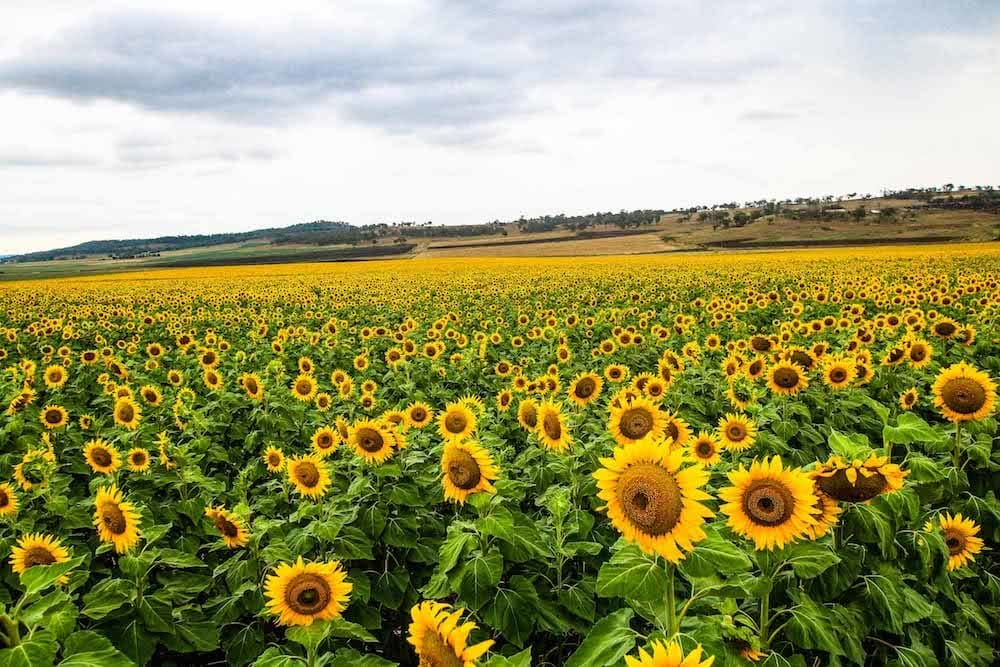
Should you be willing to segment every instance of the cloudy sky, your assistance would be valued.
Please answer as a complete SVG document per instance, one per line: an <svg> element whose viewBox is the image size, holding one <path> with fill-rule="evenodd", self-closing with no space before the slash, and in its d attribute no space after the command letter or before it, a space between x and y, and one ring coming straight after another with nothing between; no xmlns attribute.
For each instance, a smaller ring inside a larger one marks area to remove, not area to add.
<svg viewBox="0 0 1000 667"><path fill-rule="evenodd" d="M0 9L0 254L59 247L86 240L245 230L327 218L362 223L414 220L458 224L562 212L670 207L763 197L834 194L949 182L999 184L1000 3L993 0L903 0L757 1L535 0L207 2L132 3L73 0L2 0Z"/></svg>

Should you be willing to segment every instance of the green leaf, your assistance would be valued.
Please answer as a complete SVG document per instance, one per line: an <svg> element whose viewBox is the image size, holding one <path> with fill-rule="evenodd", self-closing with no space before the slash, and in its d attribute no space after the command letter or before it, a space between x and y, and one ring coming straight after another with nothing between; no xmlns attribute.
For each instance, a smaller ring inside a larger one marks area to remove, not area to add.
<svg viewBox="0 0 1000 667"><path fill-rule="evenodd" d="M821 650L834 655L844 655L835 627L831 623L832 619L827 609L804 594L800 594L797 605L789 608L790 617L785 628L785 632L794 644L801 648L817 650Z"/></svg>
<svg viewBox="0 0 1000 667"><path fill-rule="evenodd" d="M153 632L172 633L173 631L172 607L169 602L163 600L154 595L143 596L137 605L139 616L147 629Z"/></svg>
<svg viewBox="0 0 1000 667"><path fill-rule="evenodd" d="M634 613L631 609L625 608L609 615L597 622L577 649L565 663L565 667L602 667L610 665L618 665L626 655L635 648L637 633L629 626Z"/></svg>
<svg viewBox="0 0 1000 667"><path fill-rule="evenodd" d="M903 607L905 603L905 599L898 583L893 579L881 574L870 574L862 577L865 588L865 596L875 613L876 625L898 634L902 633L903 625Z"/></svg>
<svg viewBox="0 0 1000 667"><path fill-rule="evenodd" d="M733 575L748 571L752 566L752 562L749 557L744 551L724 537L714 528L709 527L706 531L707 535L706 539L696 543L694 551L688 553L678 568L687 576L702 577L720 574Z"/></svg>
<svg viewBox="0 0 1000 667"><path fill-rule="evenodd" d="M286 629L285 634L287 640L299 644L309 650L314 650L328 637L329 627L329 621L315 621L309 625L299 626L292 626Z"/></svg>
<svg viewBox="0 0 1000 667"><path fill-rule="evenodd" d="M439 563L438 570L443 573L446 573L456 566L465 555L477 542L475 534L463 532L449 528L447 539L442 543L439 552Z"/></svg>
<svg viewBox="0 0 1000 667"><path fill-rule="evenodd" d="M637 546L629 544L618 551L606 562L601 567L598 574L596 590L599 597L620 597L646 601L661 597L668 584L666 571L663 565L641 551Z"/></svg>
<svg viewBox="0 0 1000 667"><path fill-rule="evenodd" d="M495 655L487 662L485 663L485 667L531 667L531 649L528 648L512 656Z"/></svg>
<svg viewBox="0 0 1000 667"><path fill-rule="evenodd" d="M41 631L33 634L31 638L12 648L0 650L0 667L51 667L55 662L55 657L58 647L54 637L45 631ZM35 566L31 569L45 566Z"/></svg>
<svg viewBox="0 0 1000 667"><path fill-rule="evenodd" d="M856 396L859 399L873 410L883 424L887 424L890 413L890 409L870 396L864 393L860 393Z"/></svg>
<svg viewBox="0 0 1000 667"><path fill-rule="evenodd" d="M325 663L326 667L394 667L397 663L391 661L374 654L362 654L357 650L349 648L343 648L328 656Z"/></svg>
<svg viewBox="0 0 1000 667"><path fill-rule="evenodd" d="M131 619L121 630L115 641L116 646L132 660L141 665L146 665L155 650L157 643L156 638L145 630L140 621Z"/></svg>
<svg viewBox="0 0 1000 667"><path fill-rule="evenodd" d="M241 667L253 661L264 649L264 636L256 624L241 627L234 635L224 629L223 634L223 642L227 663Z"/></svg>
<svg viewBox="0 0 1000 667"><path fill-rule="evenodd" d="M262 653L253 664L253 667L303 667L304 662L301 658L297 658L283 654L279 648L275 647L271 647Z"/></svg>
<svg viewBox="0 0 1000 667"><path fill-rule="evenodd" d="M64 562L47 565L34 565L20 574L20 580L26 595L37 594L49 586L54 584L59 578L68 573L73 569L83 563L85 556L80 556Z"/></svg>
<svg viewBox="0 0 1000 667"><path fill-rule="evenodd" d="M130 667L136 663L114 647L108 639L93 631L79 631L68 637L63 646L62 652L64 659L59 663L59 667Z"/></svg>
<svg viewBox="0 0 1000 667"><path fill-rule="evenodd" d="M883 429L883 439L887 442L895 444L912 444L917 443L936 444L948 439L932 429L921 417L911 412L903 412L897 417L896 426L886 425Z"/></svg>
<svg viewBox="0 0 1000 667"><path fill-rule="evenodd" d="M841 561L840 557L825 544L812 541L798 543L786 549L785 554L786 562L790 564L796 575L806 579L816 577Z"/></svg>
<svg viewBox="0 0 1000 667"><path fill-rule="evenodd" d="M205 563L195 555L174 549L162 549L159 556L159 561L164 564L174 568L197 568L206 567Z"/></svg>
<svg viewBox="0 0 1000 667"><path fill-rule="evenodd" d="M366 642L373 642L377 641L376 637L371 634L360 624L348 621L342 618L338 618L329 622L328 629L328 635L332 637L348 639L354 639Z"/></svg>
<svg viewBox="0 0 1000 667"><path fill-rule="evenodd" d="M135 587L132 582L121 579L107 579L94 586L83 598L84 606L82 612L85 616L95 620L103 619L109 614L130 603L135 593Z"/></svg>
<svg viewBox="0 0 1000 667"><path fill-rule="evenodd" d="M520 647L524 646L535 625L535 609L538 604L537 592L531 582L523 575L516 575L510 578L509 585L497 587L493 595L493 602L482 611L483 620L498 630L512 643Z"/></svg>
<svg viewBox="0 0 1000 667"><path fill-rule="evenodd" d="M493 597L493 593L500 580L503 570L503 558L498 550L493 549L486 554L474 553L463 567L463 573L458 593L476 610Z"/></svg>
<svg viewBox="0 0 1000 667"><path fill-rule="evenodd" d="M831 452L847 460L851 460L860 458L864 459L871 450L871 445L866 436L857 433L851 434L844 434L832 428L828 440L828 442Z"/></svg>

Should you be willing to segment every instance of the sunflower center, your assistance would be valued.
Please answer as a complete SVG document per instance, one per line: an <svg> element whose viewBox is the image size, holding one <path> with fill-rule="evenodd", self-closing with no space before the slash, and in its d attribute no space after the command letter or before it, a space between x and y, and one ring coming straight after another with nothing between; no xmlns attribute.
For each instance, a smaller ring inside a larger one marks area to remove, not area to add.
<svg viewBox="0 0 1000 667"><path fill-rule="evenodd" d="M553 413L547 413L543 419L543 430L548 437L553 440L560 440L562 433L562 426L557 415Z"/></svg>
<svg viewBox="0 0 1000 667"><path fill-rule="evenodd" d="M961 414L971 414L976 412L986 403L986 393L983 387L975 380L965 377L958 377L947 382L942 389L941 394L945 404L950 409Z"/></svg>
<svg viewBox="0 0 1000 667"><path fill-rule="evenodd" d="M146 454L142 452L137 452L132 455L131 459L132 465L137 466L141 466L145 464L147 459Z"/></svg>
<svg viewBox="0 0 1000 667"><path fill-rule="evenodd" d="M436 632L430 630L424 633L419 659L419 667L462 667L465 663L455 655L454 649Z"/></svg>
<svg viewBox="0 0 1000 667"><path fill-rule="evenodd" d="M299 483L308 488L314 487L318 484L320 477L319 471L316 465L309 461L303 461L298 464L295 469L295 477Z"/></svg>
<svg viewBox="0 0 1000 667"><path fill-rule="evenodd" d="M617 489L618 499L628 520L646 533L653 536L664 535L673 529L679 521L683 505L681 491L674 477L669 471L654 463L640 463L629 467L619 477Z"/></svg>
<svg viewBox="0 0 1000 667"><path fill-rule="evenodd" d="M251 379L247 379L245 382L245 387L247 391L251 394L256 394L258 390L258 386L255 380Z"/></svg>
<svg viewBox="0 0 1000 667"><path fill-rule="evenodd" d="M846 379L847 373L845 369L838 367L831 370L830 375L831 380L836 383L841 383Z"/></svg>
<svg viewBox="0 0 1000 667"><path fill-rule="evenodd" d="M765 526L775 526L783 524L791 518L794 510L794 498L790 490L783 484L777 481L769 479L764 479L753 482L743 495L743 510L753 523Z"/></svg>
<svg viewBox="0 0 1000 667"><path fill-rule="evenodd" d="M950 322L939 322L935 327L935 332L939 335L946 337L952 335L956 330L956 326Z"/></svg>
<svg viewBox="0 0 1000 667"><path fill-rule="evenodd" d="M285 594L285 602L292 611L304 615L313 615L323 611L332 600L332 591L327 581L321 576L311 573L302 573L297 575L289 582Z"/></svg>
<svg viewBox="0 0 1000 667"><path fill-rule="evenodd" d="M631 439L640 439L647 435L653 428L653 417L648 410L638 407L630 408L623 413L620 420L620 428L623 434Z"/></svg>
<svg viewBox="0 0 1000 667"><path fill-rule="evenodd" d="M926 350L921 346L914 346L910 351L910 358L914 361L921 361L925 358L926 354Z"/></svg>
<svg viewBox="0 0 1000 667"><path fill-rule="evenodd" d="M10 503L10 497L5 490L0 489L0 508L7 507Z"/></svg>
<svg viewBox="0 0 1000 667"><path fill-rule="evenodd" d="M218 516L215 522L215 527L223 536L230 538L238 537L239 529L233 522L222 516Z"/></svg>
<svg viewBox="0 0 1000 667"><path fill-rule="evenodd" d="M868 468L869 476L858 473L853 485L848 479L846 469L839 469L830 476L817 478L816 484L822 492L838 501L855 502L864 502L878 496L885 488L887 479L879 472Z"/></svg>
<svg viewBox="0 0 1000 667"><path fill-rule="evenodd" d="M791 360L796 363L806 368L811 367L812 363L812 359L809 355L804 352L796 350L791 356Z"/></svg>
<svg viewBox="0 0 1000 667"><path fill-rule="evenodd" d="M382 449L384 442L382 435L376 430L368 427L360 428L357 434L357 440L359 445L364 451L371 452L377 452Z"/></svg>
<svg viewBox="0 0 1000 667"><path fill-rule="evenodd" d="M727 426L727 434L731 441L740 441L746 437L747 433L742 424L737 423L733 423Z"/></svg>
<svg viewBox="0 0 1000 667"><path fill-rule="evenodd" d="M696 446L696 453L700 456L704 458L708 458L714 453L714 449L711 443L707 439L699 442Z"/></svg>
<svg viewBox="0 0 1000 667"><path fill-rule="evenodd" d="M134 410L130 404L125 403L119 407L119 417L121 421L126 422L131 422L134 417Z"/></svg>
<svg viewBox="0 0 1000 667"><path fill-rule="evenodd" d="M472 455L462 450L456 450L452 455L448 467L448 476L451 482L457 487L464 490L472 489L480 482L481 476L481 472L478 463Z"/></svg>
<svg viewBox="0 0 1000 667"><path fill-rule="evenodd" d="M596 386L595 381L590 377L585 377L578 382L575 389L575 395L579 398L585 399L590 397L594 393Z"/></svg>
<svg viewBox="0 0 1000 667"><path fill-rule="evenodd" d="M302 379L297 382L295 386L296 392L300 395L306 396L311 392L312 388L312 383L305 379Z"/></svg>
<svg viewBox="0 0 1000 667"><path fill-rule="evenodd" d="M526 425L530 428L534 428L537 424L537 414L536 410L532 406L523 412L523 420Z"/></svg>
<svg viewBox="0 0 1000 667"><path fill-rule="evenodd" d="M468 422L464 414L457 412L452 412L447 415L445 419L445 426L447 431L454 434L461 433L466 429Z"/></svg>
<svg viewBox="0 0 1000 667"><path fill-rule="evenodd" d="M327 433L323 433L318 436L317 441L318 446L323 449L327 449L332 445L333 441L332 436Z"/></svg>
<svg viewBox="0 0 1000 667"><path fill-rule="evenodd" d="M45 413L45 418L46 422L50 424L58 424L61 420L61 413L55 410L51 410Z"/></svg>
<svg viewBox="0 0 1000 667"><path fill-rule="evenodd" d="M422 408L414 408L411 412L411 419L416 422L422 422L426 418L427 412Z"/></svg>
<svg viewBox="0 0 1000 667"><path fill-rule="evenodd" d="M109 504L102 508L101 515L103 524L112 534L121 535L125 533L127 526L127 521L125 516L117 504Z"/></svg>
<svg viewBox="0 0 1000 667"><path fill-rule="evenodd" d="M106 467L112 464L112 456L106 449L100 448L95 448L91 454L93 460L99 467Z"/></svg>
<svg viewBox="0 0 1000 667"><path fill-rule="evenodd" d="M951 555L955 555L961 553L965 546L965 537L959 533L949 529L946 531L945 542Z"/></svg>
<svg viewBox="0 0 1000 667"><path fill-rule="evenodd" d="M669 421L666 427L666 434L676 443L679 439L680 432L678 426L674 421Z"/></svg>
<svg viewBox="0 0 1000 667"><path fill-rule="evenodd" d="M268 464L272 467L276 467L281 463L279 455L275 453L268 454Z"/></svg>
<svg viewBox="0 0 1000 667"><path fill-rule="evenodd" d="M799 381L799 375L794 369L788 368L778 368L774 374L774 382L780 387L784 389L790 389L795 387Z"/></svg>
<svg viewBox="0 0 1000 667"><path fill-rule="evenodd" d="M55 556L47 549L43 547L32 547L26 551L23 558L25 567L28 568L37 565L50 565L56 562Z"/></svg>

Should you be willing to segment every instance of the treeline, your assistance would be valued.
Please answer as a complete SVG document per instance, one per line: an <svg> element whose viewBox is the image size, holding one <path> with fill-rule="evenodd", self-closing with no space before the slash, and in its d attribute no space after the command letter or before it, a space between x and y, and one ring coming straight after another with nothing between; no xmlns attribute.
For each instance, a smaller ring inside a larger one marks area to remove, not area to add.
<svg viewBox="0 0 1000 667"><path fill-rule="evenodd" d="M622 210L617 213L609 212L600 212L584 215L568 216L564 214L550 215L527 219L523 217L515 221L520 231L524 233L534 233L552 231L559 229L564 229L572 231L580 231L592 227L603 225L612 225L622 229L637 228L647 225L656 224L666 211L662 210L640 210L628 211Z"/></svg>

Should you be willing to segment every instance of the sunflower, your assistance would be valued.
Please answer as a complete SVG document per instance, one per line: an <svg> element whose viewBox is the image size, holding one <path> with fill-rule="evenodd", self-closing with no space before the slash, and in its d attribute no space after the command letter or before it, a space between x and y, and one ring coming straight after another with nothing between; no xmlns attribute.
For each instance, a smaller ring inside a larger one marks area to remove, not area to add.
<svg viewBox="0 0 1000 667"><path fill-rule="evenodd" d="M848 464L839 457L833 456L811 473L819 490L835 500L845 502L866 502L883 493L891 493L902 488L904 479L909 473L900 469L898 465L889 463L887 458L872 455L866 461L855 460Z"/></svg>
<svg viewBox="0 0 1000 667"><path fill-rule="evenodd" d="M100 540L104 542L113 543L116 553L124 553L137 544L141 535L138 527L140 518L132 503L123 501L123 495L116 485L98 489L95 506L94 524L97 528Z"/></svg>
<svg viewBox="0 0 1000 667"><path fill-rule="evenodd" d="M948 420L957 423L964 421L983 419L993 412L996 397L996 385L987 374L980 371L965 362L961 362L940 371L933 384L934 404Z"/></svg>
<svg viewBox="0 0 1000 667"><path fill-rule="evenodd" d="M260 377L255 373L245 373L239 377L239 382L248 397L254 400L259 401L263 399L264 395L264 385Z"/></svg>
<svg viewBox="0 0 1000 667"><path fill-rule="evenodd" d="M445 410L438 418L438 424L439 432L444 439L449 442L459 442L469 436L476 430L477 418L467 406L460 402L448 403Z"/></svg>
<svg viewBox="0 0 1000 667"><path fill-rule="evenodd" d="M523 430L532 432L537 428L538 422L538 406L534 399L529 398L521 401L518 407L518 421Z"/></svg>
<svg viewBox="0 0 1000 667"><path fill-rule="evenodd" d="M299 494L307 497L318 498L324 496L330 485L330 474L322 458L315 455L306 455L299 457L289 457L287 461L287 476Z"/></svg>
<svg viewBox="0 0 1000 667"><path fill-rule="evenodd" d="M919 399L918 393L915 387L911 387L899 395L899 404L902 409L907 411L912 409Z"/></svg>
<svg viewBox="0 0 1000 667"><path fill-rule="evenodd" d="M425 601L414 606L411 610L412 622L409 627L409 634L407 641L412 645L419 658L419 664L431 667L476 667L477 660L490 649L494 642L487 640L471 646L468 645L468 637L477 626L473 622L460 623L462 609L454 611L449 604L430 601Z"/></svg>
<svg viewBox="0 0 1000 667"><path fill-rule="evenodd" d="M18 539L17 544L11 549L10 564L15 573L20 574L37 565L51 565L70 561L70 553L61 543L59 538L41 533L29 533ZM70 580L66 574L58 578L58 583L64 584Z"/></svg>
<svg viewBox="0 0 1000 667"><path fill-rule="evenodd" d="M508 389L504 389L497 393L496 398L496 403L498 411L506 413L509 409L513 398L513 393Z"/></svg>
<svg viewBox="0 0 1000 667"><path fill-rule="evenodd" d="M429 405L419 401L411 404L405 409L406 421L408 427L421 429L428 425L433 419L433 411Z"/></svg>
<svg viewBox="0 0 1000 667"><path fill-rule="evenodd" d="M691 429L685 420L673 413L666 413L665 418L666 423L665 430L665 436L671 438L671 446L674 448L686 446L692 435Z"/></svg>
<svg viewBox="0 0 1000 667"><path fill-rule="evenodd" d="M630 374L630 370L626 366L619 364L612 364L604 369L604 375L607 380L613 383L619 383L627 380Z"/></svg>
<svg viewBox="0 0 1000 667"><path fill-rule="evenodd" d="M936 321L931 327L931 330L936 336L947 339L955 335L959 329L958 323L953 319L946 317L942 317Z"/></svg>
<svg viewBox="0 0 1000 667"><path fill-rule="evenodd" d="M134 430L138 427L141 417L141 410L138 404L134 402L131 398L125 397L116 400L113 411L113 415L115 423L129 430Z"/></svg>
<svg viewBox="0 0 1000 667"><path fill-rule="evenodd" d="M564 452L573 442L572 437L566 426L565 419L558 404L548 401L544 401L538 407L538 425L536 432L540 443L548 449L558 452Z"/></svg>
<svg viewBox="0 0 1000 667"><path fill-rule="evenodd" d="M599 375L589 372L578 374L570 384L568 391L568 395L571 401L575 404L582 407L587 405L597 399L600 395L603 385L603 381Z"/></svg>
<svg viewBox="0 0 1000 667"><path fill-rule="evenodd" d="M727 473L732 486L720 489L719 498L726 503L719 508L728 518L727 525L740 535L753 540L757 550L780 548L807 534L810 526L816 523L816 516L822 511L816 507L812 480L799 469L783 468L780 456L775 456L771 459L755 460L748 471L742 464L738 470Z"/></svg>
<svg viewBox="0 0 1000 667"><path fill-rule="evenodd" d="M459 443L446 443L441 462L442 482L445 498L463 504L470 495L480 492L496 493L492 483L498 478L499 472L488 450L472 440Z"/></svg>
<svg viewBox="0 0 1000 667"><path fill-rule="evenodd" d="M638 657L625 656L626 667L711 667L715 658L707 655L703 655L703 650L700 644L685 655L677 642L668 643L662 640L652 642L652 655L642 648L638 649Z"/></svg>
<svg viewBox="0 0 1000 667"><path fill-rule="evenodd" d="M317 392L317 384L313 376L305 373L300 373L293 382L290 390L293 397L298 400L304 402L311 402Z"/></svg>
<svg viewBox="0 0 1000 667"><path fill-rule="evenodd" d="M780 395L794 395L807 388L808 384L804 369L795 364L787 362L780 362L771 368L769 372L768 385L771 391Z"/></svg>
<svg viewBox="0 0 1000 667"><path fill-rule="evenodd" d="M838 518L842 511L837 501L822 492L816 484L814 479L813 493L814 497L814 506L821 511L815 517L816 523L810 525L807 529L807 535L811 540L815 540L827 534L838 523Z"/></svg>
<svg viewBox="0 0 1000 667"><path fill-rule="evenodd" d="M139 394L146 403L150 405L157 406L161 404L162 400L162 394L154 385L145 385L140 388Z"/></svg>
<svg viewBox="0 0 1000 667"><path fill-rule="evenodd" d="M26 452L23 456L21 462L14 466L14 478L22 489L28 491L34 488L45 488L53 471L54 457L50 449L33 449Z"/></svg>
<svg viewBox="0 0 1000 667"><path fill-rule="evenodd" d="M826 385L834 389L841 389L849 386L855 375L855 364L848 360L840 358L832 358L823 365L823 380Z"/></svg>
<svg viewBox="0 0 1000 667"><path fill-rule="evenodd" d="M68 379L68 375L65 368L60 365L51 365L46 368L44 372L44 382L47 388L51 390L57 390L62 388Z"/></svg>
<svg viewBox="0 0 1000 667"><path fill-rule="evenodd" d="M329 457L335 450L340 441L339 437L334 429L328 426L324 426L317 429L313 434L311 441L312 449L319 455L324 458Z"/></svg>
<svg viewBox="0 0 1000 667"><path fill-rule="evenodd" d="M915 368L921 368L930 364L933 356L933 348L930 343L924 340L917 339L912 341L909 345L907 351L907 357L910 365Z"/></svg>
<svg viewBox="0 0 1000 667"><path fill-rule="evenodd" d="M354 448L355 452L367 462L382 464L393 454L395 439L392 433L380 421L368 420L362 420L354 424L349 430L348 443Z"/></svg>
<svg viewBox="0 0 1000 667"><path fill-rule="evenodd" d="M84 449L84 458L94 473L111 474L117 471L121 465L121 457L119 451L112 445L103 439L97 438L88 442Z"/></svg>
<svg viewBox="0 0 1000 667"><path fill-rule="evenodd" d="M693 543L706 537L701 527L706 518L712 517L712 511L699 502L712 499L702 489L710 476L701 466L691 466L681 469L683 449L671 450L669 444L647 438L615 449L613 457L600 459L602 467L593 474L599 489L598 497L607 502L605 509L613 524L628 541L635 543L646 553L659 555L674 563L684 558L683 551L693 551Z"/></svg>
<svg viewBox="0 0 1000 667"><path fill-rule="evenodd" d="M701 431L695 439L688 446L690 454L695 461L703 466L709 466L719 462L721 458L720 452L721 448L719 441L713 434L707 431Z"/></svg>
<svg viewBox="0 0 1000 667"><path fill-rule="evenodd" d="M296 625L307 626L318 620L330 620L339 618L346 607L353 587L346 579L346 573L338 561L305 563L300 555L296 563L284 563L278 566L273 574L268 577L265 583L266 607L271 614L278 616L278 623L285 626Z"/></svg>
<svg viewBox="0 0 1000 667"><path fill-rule="evenodd" d="M752 447L756 439L757 425L745 415L730 413L719 419L718 426L718 437L723 446L728 450L742 452Z"/></svg>
<svg viewBox="0 0 1000 667"><path fill-rule="evenodd" d="M205 510L205 516L211 520L214 526L220 533L227 547L234 549L244 546L249 542L249 536L243 526L241 521L234 515L226 510L221 505L217 508L208 505Z"/></svg>
<svg viewBox="0 0 1000 667"><path fill-rule="evenodd" d="M66 425L68 421L68 412L60 405L51 404L45 406L42 410L39 416L40 422L49 430L60 428Z"/></svg>
<svg viewBox="0 0 1000 667"><path fill-rule="evenodd" d="M18 499L14 488L8 483L4 483L0 485L0 517L4 517L11 516L17 513L19 505Z"/></svg>
<svg viewBox="0 0 1000 667"><path fill-rule="evenodd" d="M137 447L129 450L126 456L128 463L129 469L134 472L144 472L150 469L151 462L149 453L147 449L141 447Z"/></svg>
<svg viewBox="0 0 1000 667"><path fill-rule="evenodd" d="M746 377L737 376L728 382L728 386L726 392L726 398L732 406L741 410L745 410L750 404L756 400L756 394L751 380Z"/></svg>
<svg viewBox="0 0 1000 667"><path fill-rule="evenodd" d="M974 555L982 550L984 543L982 538L976 537L981 528L970 519L964 519L961 513L952 516L949 512L938 515L939 525L944 534L945 543L949 551L948 570L954 570L974 561ZM933 521L928 521L925 525L925 529L929 532L935 529Z"/></svg>
<svg viewBox="0 0 1000 667"><path fill-rule="evenodd" d="M279 472L284 466L284 454L282 450L273 446L269 446L263 454L263 459L269 472Z"/></svg>
<svg viewBox="0 0 1000 667"><path fill-rule="evenodd" d="M622 446L648 438L659 440L663 438L667 427L666 416L654 402L642 397L636 397L629 400L625 400L619 405L612 404L607 428L614 437L618 445Z"/></svg>

